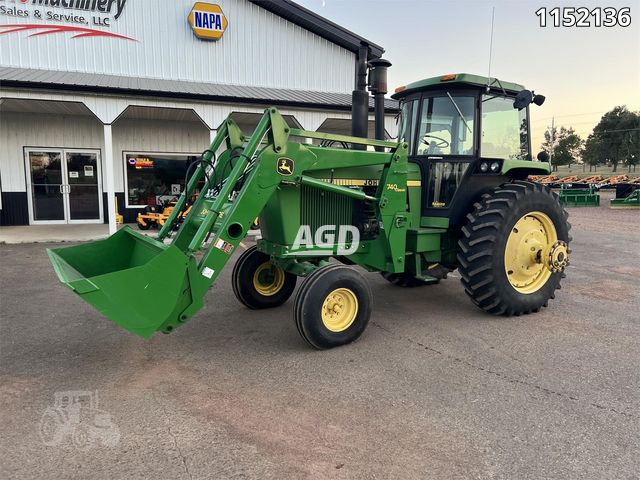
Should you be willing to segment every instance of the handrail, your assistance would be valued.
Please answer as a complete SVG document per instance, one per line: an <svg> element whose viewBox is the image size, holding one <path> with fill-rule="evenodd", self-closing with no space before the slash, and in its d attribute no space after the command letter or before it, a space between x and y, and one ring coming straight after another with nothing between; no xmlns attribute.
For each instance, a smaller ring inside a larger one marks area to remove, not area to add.
<svg viewBox="0 0 640 480"><path fill-rule="evenodd" d="M378 146L388 148L396 148L400 142L394 142L382 140L369 139L360 137L347 136L320 132L309 131L300 129L291 128L289 132L290 136L300 137L324 140L340 141L342 142L363 145Z"/></svg>

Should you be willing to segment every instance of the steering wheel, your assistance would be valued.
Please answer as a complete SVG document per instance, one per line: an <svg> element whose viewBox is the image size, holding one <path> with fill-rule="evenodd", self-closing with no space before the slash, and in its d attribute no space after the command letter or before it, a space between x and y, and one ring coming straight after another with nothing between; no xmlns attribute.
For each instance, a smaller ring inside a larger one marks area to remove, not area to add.
<svg viewBox="0 0 640 480"><path fill-rule="evenodd" d="M422 143L428 146L431 146L431 143L426 141L427 137L435 139L438 141L435 145L436 149L437 148L443 149L449 147L450 143L447 140L437 136L429 134L425 134L423 140L422 138Z"/></svg>

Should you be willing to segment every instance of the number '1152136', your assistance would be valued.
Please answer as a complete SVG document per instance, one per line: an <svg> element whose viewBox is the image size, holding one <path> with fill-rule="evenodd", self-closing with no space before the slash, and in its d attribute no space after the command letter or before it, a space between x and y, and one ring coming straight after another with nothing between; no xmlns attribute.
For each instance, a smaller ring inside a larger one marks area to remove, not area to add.
<svg viewBox="0 0 640 480"><path fill-rule="evenodd" d="M539 17L540 27L577 27L581 28L594 27L628 27L631 23L631 7L618 8L610 7L596 7L591 9L584 7L557 7L549 9L543 6L534 13Z"/></svg>

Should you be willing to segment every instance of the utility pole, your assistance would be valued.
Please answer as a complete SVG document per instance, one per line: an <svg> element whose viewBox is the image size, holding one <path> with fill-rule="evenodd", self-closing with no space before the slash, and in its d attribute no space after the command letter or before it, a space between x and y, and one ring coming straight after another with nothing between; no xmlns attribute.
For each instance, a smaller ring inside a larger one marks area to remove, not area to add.
<svg viewBox="0 0 640 480"><path fill-rule="evenodd" d="M554 152L555 140L555 129L554 125L555 119L556 118L552 117L552 123L551 127L550 138L551 140L549 162L550 160L551 165L553 165L552 161Z"/></svg>

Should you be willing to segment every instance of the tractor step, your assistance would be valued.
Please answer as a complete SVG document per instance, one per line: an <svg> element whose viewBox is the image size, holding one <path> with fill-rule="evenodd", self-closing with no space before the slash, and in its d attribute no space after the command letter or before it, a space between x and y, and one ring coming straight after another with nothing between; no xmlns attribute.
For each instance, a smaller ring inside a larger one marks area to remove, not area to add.
<svg viewBox="0 0 640 480"><path fill-rule="evenodd" d="M116 324L146 339L157 331L171 331L174 325L180 322L181 314L191 303L190 273L197 268L195 262L176 247L164 244L125 227L109 238L72 247L49 249L48 254L60 281Z"/></svg>

